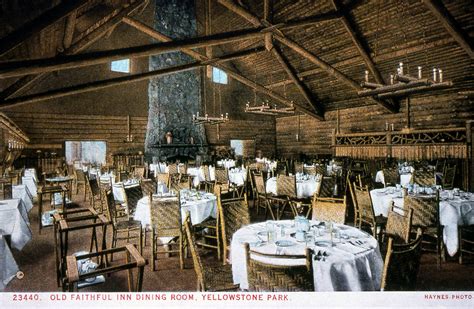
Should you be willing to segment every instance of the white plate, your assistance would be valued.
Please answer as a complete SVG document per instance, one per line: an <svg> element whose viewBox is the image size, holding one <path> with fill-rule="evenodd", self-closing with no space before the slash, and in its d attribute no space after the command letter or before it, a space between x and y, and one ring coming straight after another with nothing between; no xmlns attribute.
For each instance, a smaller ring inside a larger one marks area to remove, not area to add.
<svg viewBox="0 0 474 309"><path fill-rule="evenodd" d="M330 241L316 241L315 244L316 246L323 247L330 247L332 246Z"/></svg>
<svg viewBox="0 0 474 309"><path fill-rule="evenodd" d="M294 246L296 243L290 240L280 240L275 242L276 246L281 247L287 247Z"/></svg>

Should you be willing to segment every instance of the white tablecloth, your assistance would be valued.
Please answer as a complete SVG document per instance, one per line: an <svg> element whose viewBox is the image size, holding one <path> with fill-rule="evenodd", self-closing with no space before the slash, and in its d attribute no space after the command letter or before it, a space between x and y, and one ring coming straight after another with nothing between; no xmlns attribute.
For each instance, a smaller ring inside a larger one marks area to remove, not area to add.
<svg viewBox="0 0 474 309"><path fill-rule="evenodd" d="M240 186L244 185L247 176L247 172L246 169L230 169L229 172L229 181L234 184L238 186Z"/></svg>
<svg viewBox="0 0 474 309"><path fill-rule="evenodd" d="M31 169L26 169L24 172L24 176L27 177L32 177L37 183L38 179L36 174L36 170L33 168L29 168Z"/></svg>
<svg viewBox="0 0 474 309"><path fill-rule="evenodd" d="M166 164L167 163L159 163L155 164L151 163L149 166L149 170L154 172L155 176L158 173L166 173L168 172L168 168Z"/></svg>
<svg viewBox="0 0 474 309"><path fill-rule="evenodd" d="M26 207L25 206L21 199L13 199L7 200L0 201L0 235L11 235L11 246L19 250L20 250L31 240L32 234L30 229L28 216Z"/></svg>
<svg viewBox="0 0 474 309"><path fill-rule="evenodd" d="M28 187L25 185L17 185L12 187L12 197L15 199L21 199L23 202L28 212L33 208L33 202L31 193L29 191Z"/></svg>
<svg viewBox="0 0 474 309"><path fill-rule="evenodd" d="M108 174L110 173L105 173L100 176L100 181L104 181L105 183L105 181L110 182L113 184L115 184L115 175L112 173Z"/></svg>
<svg viewBox="0 0 474 309"><path fill-rule="evenodd" d="M233 160L224 159L224 160L217 161L217 166L224 167L228 169L231 168L235 167L235 161Z"/></svg>
<svg viewBox="0 0 474 309"><path fill-rule="evenodd" d="M306 180L297 180L296 185L297 193L297 197L300 198L305 198L313 196L314 193L317 189L318 183L320 183L313 178L310 179ZM277 195L277 184L276 177L271 177L273 178L268 179L266 183L266 191L267 193L271 193Z"/></svg>
<svg viewBox="0 0 474 309"><path fill-rule="evenodd" d="M315 291L370 291L379 290L380 286L383 267L383 261L375 238L355 228L347 226L340 226L341 232L351 238L342 241L338 239L334 240L334 247L325 247L315 246L313 242L307 245L317 251L325 252L329 255L325 261L320 260L313 263ZM261 243L256 233L266 230L265 222L249 225L238 230L233 236L231 246L231 252L233 279L235 284L240 284L240 289L248 289L247 268L243 243L248 242L253 250L264 253L277 254L305 254L306 242L298 242L289 235L296 230L292 226L293 220L276 221L276 223L285 226L285 236L277 239L282 240L288 240L294 242L293 246L281 248L277 253L278 248L275 244ZM304 265L305 260L283 260L284 265ZM349 240L361 239L364 243L362 248L348 243ZM326 234L315 238L316 242L321 241L328 241L330 236ZM271 263L272 259L268 259L264 262ZM311 224L319 223L312 220Z"/></svg>
<svg viewBox="0 0 474 309"><path fill-rule="evenodd" d="M115 201L121 202L125 201L125 193L122 187L122 182L118 182L120 183L115 183L112 187L112 189ZM130 187L138 186L141 184L137 183L133 183L127 184L129 183L125 183L124 186L125 188Z"/></svg>
<svg viewBox="0 0 474 309"><path fill-rule="evenodd" d="M23 176L22 179L22 184L26 185L33 198L36 198L37 196L37 183L32 176Z"/></svg>
<svg viewBox="0 0 474 309"><path fill-rule="evenodd" d="M467 225L474 224L474 193L463 193L465 197L456 196L452 199L447 199L449 190L443 190L440 195L440 224L444 226L443 233L443 239L447 249L448 254L452 256L456 254L459 248L458 229L458 225ZM386 217L388 216L388 212L392 203L401 208L404 208L404 200L401 194L401 191L391 187L381 189L375 189L370 192L373 204L375 215L382 215Z"/></svg>
<svg viewBox="0 0 474 309"><path fill-rule="evenodd" d="M400 177L400 185L403 187L407 187L410 183L412 178L412 174L411 173L407 173L405 174L401 174ZM385 184L385 180L384 175L382 170L381 170L376 173L375 182L381 183Z"/></svg>
<svg viewBox="0 0 474 309"><path fill-rule="evenodd" d="M14 278L19 270L18 266L12 254L10 249L7 244L4 237L0 234L0 291L4 290L6 285Z"/></svg>
<svg viewBox="0 0 474 309"><path fill-rule="evenodd" d="M209 193L204 195L207 197L202 199L194 201L186 201L182 200L181 204L181 208L182 220L184 221L187 211L190 211L191 221L192 224L198 224L202 222L209 217L216 218L217 206L216 197L212 194ZM149 200L147 196L139 200L134 217L135 220L141 221L143 226L152 224L151 223L150 217Z"/></svg>
<svg viewBox="0 0 474 309"><path fill-rule="evenodd" d="M198 167L194 167L192 168L188 168L187 170L187 174L191 175L193 178L193 185L194 187L198 187L200 183L201 182L205 181L205 176L204 171L202 168ZM214 181L215 179L215 169L213 166L209 166L210 181Z"/></svg>

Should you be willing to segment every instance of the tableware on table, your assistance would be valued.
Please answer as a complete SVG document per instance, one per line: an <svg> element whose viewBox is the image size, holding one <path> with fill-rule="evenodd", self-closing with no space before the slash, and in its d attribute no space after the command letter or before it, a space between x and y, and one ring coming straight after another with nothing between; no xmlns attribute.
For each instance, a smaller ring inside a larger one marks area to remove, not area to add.
<svg viewBox="0 0 474 309"><path fill-rule="evenodd" d="M306 246L309 246L314 244L314 242L315 238L313 234L308 232L307 234L306 232L305 238L305 242Z"/></svg>
<svg viewBox="0 0 474 309"><path fill-rule="evenodd" d="M396 184L396 189L397 191L401 190L401 185L400 184Z"/></svg>
<svg viewBox="0 0 474 309"><path fill-rule="evenodd" d="M275 245L279 247L290 247L296 245L296 243L290 240L279 240L275 242Z"/></svg>
<svg viewBox="0 0 474 309"><path fill-rule="evenodd" d="M322 247L332 247L332 243L329 241L315 241L315 246Z"/></svg>
<svg viewBox="0 0 474 309"><path fill-rule="evenodd" d="M266 224L266 229L268 237L268 242L270 243L274 243L276 240L277 233L276 232L275 225L273 221L267 221Z"/></svg>

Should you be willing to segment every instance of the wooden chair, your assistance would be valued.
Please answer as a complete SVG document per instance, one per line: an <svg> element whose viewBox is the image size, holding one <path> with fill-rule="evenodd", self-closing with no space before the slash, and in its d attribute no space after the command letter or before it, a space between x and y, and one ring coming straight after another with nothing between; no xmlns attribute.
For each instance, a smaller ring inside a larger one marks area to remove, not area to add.
<svg viewBox="0 0 474 309"><path fill-rule="evenodd" d="M183 242L183 238L181 226L182 221L179 195L178 193L178 198L154 198L150 193L149 198L151 225L151 229L152 233L151 238L151 250L152 270L155 271L155 262L159 254L179 253L180 268L184 270ZM174 250L171 249L172 242L178 245L178 248ZM163 247L163 251L158 251L158 247Z"/></svg>
<svg viewBox="0 0 474 309"><path fill-rule="evenodd" d="M412 226L413 209L404 209L392 206L388 214L387 222L385 232L385 236L392 238L395 243L408 243L410 239L410 235Z"/></svg>
<svg viewBox="0 0 474 309"><path fill-rule="evenodd" d="M191 189L191 176L187 175L181 175L178 181L176 182L172 182L170 188L170 190L172 190L176 191L177 194L179 191L187 189L187 190Z"/></svg>
<svg viewBox="0 0 474 309"><path fill-rule="evenodd" d="M117 211L115 201L113 195L111 191L107 191L102 193L106 198L107 208L109 213L109 217L112 223L113 230L112 239L112 248L117 247L117 242L123 240L128 243L132 240L138 240L138 246L141 255L142 253L142 245L143 237L141 221L136 220L132 220L130 216L121 216Z"/></svg>
<svg viewBox="0 0 474 309"><path fill-rule="evenodd" d="M334 177L322 177L320 182L320 186L318 196L319 197L325 198L334 197L334 188L336 184L336 178Z"/></svg>
<svg viewBox="0 0 474 309"><path fill-rule="evenodd" d="M474 225L469 225L465 226L458 226L459 232L459 264L461 264L465 263L466 259L466 255L470 256L471 258L474 257Z"/></svg>
<svg viewBox="0 0 474 309"><path fill-rule="evenodd" d="M295 162L294 165L294 171L295 175L297 173L304 173L304 163L302 162Z"/></svg>
<svg viewBox="0 0 474 309"><path fill-rule="evenodd" d="M354 226L358 226L360 221L360 211L357 203L355 194L354 189L354 183L356 183L352 181L351 175L349 172L346 179L346 183L349 188L349 190L351 198L354 211Z"/></svg>
<svg viewBox="0 0 474 309"><path fill-rule="evenodd" d="M89 199L89 203L92 207L94 209L99 213L103 213L103 207L101 197L100 188L98 183L97 178L91 178L91 179L86 175L86 182L89 193L90 191Z"/></svg>
<svg viewBox="0 0 474 309"><path fill-rule="evenodd" d="M226 264L227 260L228 252L232 239L232 237L236 231L245 225L250 224L250 218L247 199L245 193L243 197L227 199L222 199L216 192L218 209L221 220L221 232L223 244L223 263Z"/></svg>
<svg viewBox="0 0 474 309"><path fill-rule="evenodd" d="M156 173L155 175L155 179L157 184L163 184L167 187L165 188L170 188L170 178L168 173Z"/></svg>
<svg viewBox="0 0 474 309"><path fill-rule="evenodd" d="M394 186L399 183L400 183L398 169L393 168L391 169L383 169L384 181L384 183L385 187L390 186Z"/></svg>
<svg viewBox="0 0 474 309"><path fill-rule="evenodd" d="M184 229L186 236L187 245L191 252L194 268L197 278L197 291L203 292L208 291L229 291L238 289L238 285L233 284L232 270L230 265L224 265L208 266L203 264L195 240L194 236L192 233L190 217L188 211L184 224Z"/></svg>
<svg viewBox="0 0 474 309"><path fill-rule="evenodd" d="M101 176L103 177L99 177L98 180L99 187L100 189L109 190L111 189L113 184L112 177L112 176L107 177Z"/></svg>
<svg viewBox="0 0 474 309"><path fill-rule="evenodd" d="M422 196L414 196L406 195L404 199L404 208L409 209L413 209L413 213L412 226L415 228L421 228L423 232L423 249L429 251L436 251L438 268L441 266L441 261L444 257L444 248L442 240L443 235L442 232L442 227L439 221L439 191L435 191L437 192L435 196L430 196L426 197ZM427 246L432 245L434 244L435 248L434 250L430 250Z"/></svg>
<svg viewBox="0 0 474 309"><path fill-rule="evenodd" d="M133 186L129 186L123 187L123 189L125 193L125 202L127 209L127 210L129 217L133 218L138 202L143 196L141 186L137 185Z"/></svg>
<svg viewBox="0 0 474 309"><path fill-rule="evenodd" d="M414 291L416 286L417 276L420 263L421 251L422 233L421 229L418 229L416 239L408 244L395 244L392 238L389 238L388 243L388 249L385 258L381 284L381 291Z"/></svg>
<svg viewBox="0 0 474 309"><path fill-rule="evenodd" d="M304 174L311 175L316 175L317 173L317 171L316 166L304 166L303 169Z"/></svg>
<svg viewBox="0 0 474 309"><path fill-rule="evenodd" d="M218 259L221 260L221 250L222 246L221 239L221 221L222 219L218 210L215 218L209 217L202 222L194 225L193 230L194 235L197 237L196 241L196 245L214 250L216 250ZM221 189L219 185L214 185L214 193L216 196L216 198L220 198L221 193Z"/></svg>
<svg viewBox="0 0 474 309"><path fill-rule="evenodd" d="M272 220L276 220L276 218L274 214L272 205L270 202L271 194L266 192L266 188L264 178L262 174L260 173L255 173L253 174L255 182L256 198L256 205L257 209L256 210L258 216L259 210L262 207L265 211L265 218L266 220L269 211L272 218ZM262 205L263 202L263 207Z"/></svg>
<svg viewBox="0 0 474 309"><path fill-rule="evenodd" d="M205 191L209 192L213 192L214 188L215 181L211 180L210 171L210 167L207 165L202 165L200 168L202 169L204 177L204 183L203 181L205 188L204 186Z"/></svg>
<svg viewBox="0 0 474 309"><path fill-rule="evenodd" d="M368 225L372 231L373 235L376 239L380 239L378 237L383 231L386 225L387 219L381 215L375 217L372 201L369 190L367 186L363 187L359 187L356 183L353 183L353 191L354 193L356 206L359 212L359 220L358 225L360 229L364 225Z"/></svg>
<svg viewBox="0 0 474 309"><path fill-rule="evenodd" d="M143 273L146 262L142 255L137 250L133 245L129 244L123 247L114 248L77 256L73 255L66 258L67 268L67 279L63 285L63 291L67 291L72 292L78 289L81 282L87 282L86 279L91 278L95 278L99 276L108 275L111 273L126 270L127 274L128 292L142 292ZM103 258L110 254L120 254L125 252L124 262L117 265L107 265L90 272L84 273L81 274L78 268L78 260L81 260L95 258ZM136 284L134 284L133 273L133 268L137 268L136 280ZM89 287L90 283L84 286Z"/></svg>
<svg viewBox="0 0 474 309"><path fill-rule="evenodd" d="M294 200L297 198L296 183L296 176L292 176L278 175L276 182L277 182L277 195L272 195L267 198L271 206L276 206L276 220L280 220L284 213L287 207L290 207L293 215L294 215L292 207L291 209L290 200Z"/></svg>
<svg viewBox="0 0 474 309"><path fill-rule="evenodd" d="M230 183L228 174L228 170L224 168L220 168L216 167L215 170L215 185L219 185L221 190L221 194L225 194L230 192Z"/></svg>
<svg viewBox="0 0 474 309"><path fill-rule="evenodd" d="M145 196L149 196L151 194L156 194L157 192L157 185L155 181L151 179L142 179L140 182L140 184L144 198Z"/></svg>
<svg viewBox="0 0 474 309"><path fill-rule="evenodd" d="M345 224L346 207L347 208L345 195L343 199L337 198L326 198L314 197L312 205L312 219L320 221L331 221L335 223Z"/></svg>
<svg viewBox="0 0 474 309"><path fill-rule="evenodd" d="M436 185L436 179L435 175L433 171L417 170L416 169L413 175L413 183L425 187L431 187Z"/></svg>
<svg viewBox="0 0 474 309"><path fill-rule="evenodd" d="M136 179L141 180L145 178L146 167L144 166L135 166L133 170L133 172L132 177Z"/></svg>
<svg viewBox="0 0 474 309"><path fill-rule="evenodd" d="M11 199L13 191L11 178L7 177L2 177L4 178L0 178L0 188L1 198L2 200Z"/></svg>
<svg viewBox="0 0 474 309"><path fill-rule="evenodd" d="M83 170L81 169L76 169L74 170L74 174L76 189L76 195L78 194L79 190L79 185L82 185L84 188L84 201L86 200L87 190L87 181L86 176Z"/></svg>
<svg viewBox="0 0 474 309"><path fill-rule="evenodd" d="M256 292L291 292L314 291L313 262L311 248L306 248L305 255L286 255L266 254L255 251L251 249L248 243L244 243L246 255L247 274L249 286L249 291ZM291 260L295 261L300 260L305 260L305 265L288 266L277 260ZM272 264L260 261L262 259L270 259L274 261ZM257 257L259 260L255 259Z"/></svg>
<svg viewBox="0 0 474 309"><path fill-rule="evenodd" d="M452 165L454 166L446 167L443 174L442 183L442 185L443 189L447 190L451 190L454 188L454 184L456 173L456 165Z"/></svg>

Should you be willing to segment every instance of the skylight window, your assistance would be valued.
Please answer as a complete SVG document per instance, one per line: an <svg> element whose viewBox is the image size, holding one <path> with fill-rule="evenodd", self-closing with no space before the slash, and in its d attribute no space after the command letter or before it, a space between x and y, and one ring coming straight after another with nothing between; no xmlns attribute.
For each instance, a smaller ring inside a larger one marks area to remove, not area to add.
<svg viewBox="0 0 474 309"><path fill-rule="evenodd" d="M128 59L125 59L114 61L111 62L111 71L125 73L130 73L130 59L126 58Z"/></svg>
<svg viewBox="0 0 474 309"><path fill-rule="evenodd" d="M213 67L212 76L212 81L216 83L225 84L229 83L228 82L228 78L226 73L220 69L218 68Z"/></svg>

